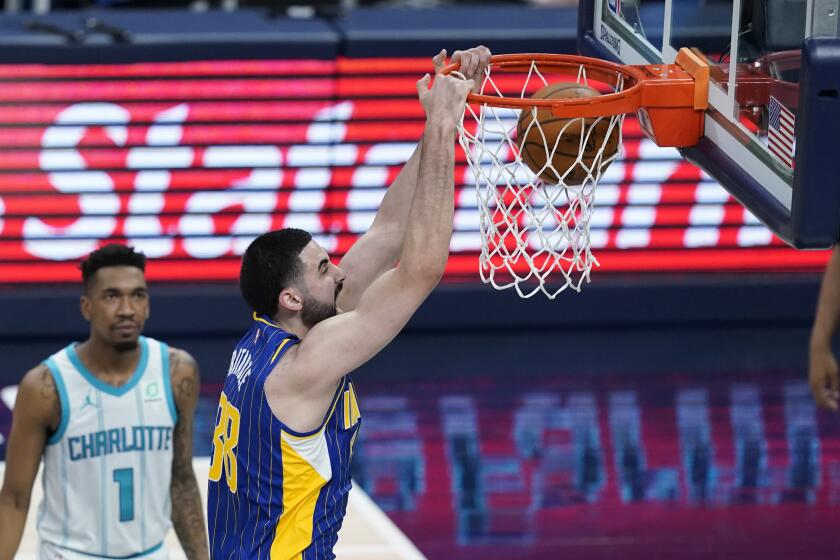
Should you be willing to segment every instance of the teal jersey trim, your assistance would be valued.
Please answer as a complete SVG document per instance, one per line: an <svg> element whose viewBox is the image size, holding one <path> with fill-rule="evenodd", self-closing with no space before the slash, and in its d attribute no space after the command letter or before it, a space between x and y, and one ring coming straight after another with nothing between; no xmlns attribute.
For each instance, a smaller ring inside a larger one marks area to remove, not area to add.
<svg viewBox="0 0 840 560"><path fill-rule="evenodd" d="M102 381L92 374L80 360L73 345L67 346L67 353L73 365L86 380L93 386L100 391L115 396L121 396L129 391L140 381L146 368L148 359L148 344L146 338L141 336L138 341L140 346L141 352L137 366L132 376L127 383L119 387L115 387Z"/></svg>
<svg viewBox="0 0 840 560"><path fill-rule="evenodd" d="M50 358L44 362L48 368L54 380L60 401L61 415L60 423L57 430L47 441L48 445L52 445L58 443L62 438L69 422L69 417L70 411L68 394L57 364Z"/></svg>
<svg viewBox="0 0 840 560"><path fill-rule="evenodd" d="M173 420L173 424L177 424L178 419L178 415L173 393L170 371L169 346L166 343L160 342L160 350L162 358L162 372L164 389L169 409Z"/></svg>

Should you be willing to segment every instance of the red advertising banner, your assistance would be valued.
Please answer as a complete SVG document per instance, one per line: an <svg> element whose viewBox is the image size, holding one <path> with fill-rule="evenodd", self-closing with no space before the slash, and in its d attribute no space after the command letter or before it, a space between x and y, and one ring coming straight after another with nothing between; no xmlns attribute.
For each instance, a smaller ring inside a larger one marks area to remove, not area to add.
<svg viewBox="0 0 840 560"><path fill-rule="evenodd" d="M302 227L338 258L369 227L379 203L423 130L423 111L416 99L415 80L428 70L426 59L356 59L352 60L212 61L118 65L0 65L0 283L76 281L78 259L112 239L137 246L151 258L148 274L154 280L224 281L237 278L239 256L253 237L276 227ZM625 126L625 154L609 168L598 189L591 231L593 248L602 267L595 273L674 271L801 271L822 269L828 252L798 252L786 247L710 178L680 158L675 150L659 148L641 134L638 124L629 118ZM456 166L457 206L448 280L476 280L480 247L478 213L471 174L459 152Z"/></svg>

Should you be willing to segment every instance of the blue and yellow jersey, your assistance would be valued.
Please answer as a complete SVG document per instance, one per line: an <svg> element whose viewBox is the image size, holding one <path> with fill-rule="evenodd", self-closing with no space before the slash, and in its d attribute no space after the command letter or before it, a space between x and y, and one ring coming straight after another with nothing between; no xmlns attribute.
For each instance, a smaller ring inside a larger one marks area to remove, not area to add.
<svg viewBox="0 0 840 560"><path fill-rule="evenodd" d="M299 339L283 330L266 318L255 314L253 325L234 350L217 411L209 475L208 516L211 557L217 559L321 560L335 558L332 550L344 517L351 484L350 463L361 418L353 385L349 375L342 378L320 427L308 433L296 433L274 416L264 395L264 383L275 365Z"/></svg>

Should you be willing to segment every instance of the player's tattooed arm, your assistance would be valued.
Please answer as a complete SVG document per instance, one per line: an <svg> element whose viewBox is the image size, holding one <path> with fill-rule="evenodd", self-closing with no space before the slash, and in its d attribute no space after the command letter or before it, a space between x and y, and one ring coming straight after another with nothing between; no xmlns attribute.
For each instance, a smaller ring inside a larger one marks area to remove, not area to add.
<svg viewBox="0 0 840 560"><path fill-rule="evenodd" d="M170 349L170 375L178 416L173 439L173 454L172 477L170 490L172 507L172 522L177 535L186 556L189 560L209 558L206 527L204 520L202 503L192 463L192 446L194 414L197 403L200 379L196 362L187 352L177 349Z"/></svg>
<svg viewBox="0 0 840 560"><path fill-rule="evenodd" d="M61 418L61 404L54 380L48 368L42 364L27 372L21 381L15 403L12 427L7 444L5 476L0 494L0 560L12 560L22 536L31 499L31 491L48 437L58 429Z"/></svg>
<svg viewBox="0 0 840 560"><path fill-rule="evenodd" d="M39 394L43 400L42 403L45 414L45 420L51 436L56 431L60 423L61 417L61 405L59 396L53 376L46 365L42 364L34 368L37 373L39 390Z"/></svg>

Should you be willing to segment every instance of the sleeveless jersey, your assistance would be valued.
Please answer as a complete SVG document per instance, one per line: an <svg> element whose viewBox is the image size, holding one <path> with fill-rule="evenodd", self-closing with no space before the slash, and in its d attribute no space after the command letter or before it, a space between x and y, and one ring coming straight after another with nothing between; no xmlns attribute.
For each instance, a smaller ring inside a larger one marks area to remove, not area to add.
<svg viewBox="0 0 840 560"><path fill-rule="evenodd" d="M85 367L71 344L45 361L54 379L61 405L61 418L58 430L48 441L45 451L43 476L44 496L38 515L37 528L41 545L39 557L76 559L141 557L146 558L168 558L162 541L170 526L170 488L173 428L176 422L176 410L171 388L167 345L149 338L139 337L140 357L136 370L126 384L116 388L99 380Z"/></svg>
<svg viewBox="0 0 840 560"><path fill-rule="evenodd" d="M353 448L360 424L360 415L353 385L348 374L341 380L319 428L307 433L295 432L274 416L264 394L265 381L275 365L299 339L283 330L265 317L254 314L254 325L235 348L218 407L213 442L208 498L208 522L212 559L323 560L335 558L332 550L344 517L351 484L350 464Z"/></svg>

